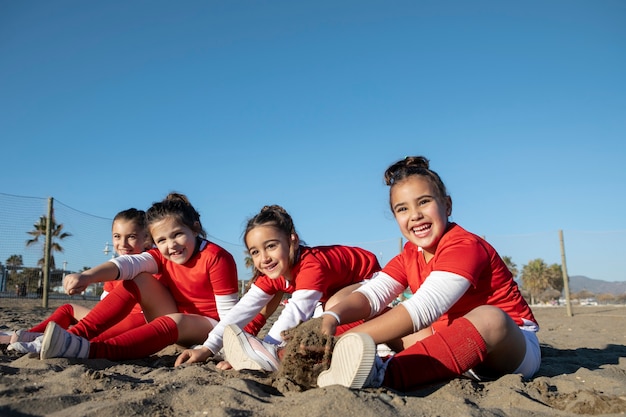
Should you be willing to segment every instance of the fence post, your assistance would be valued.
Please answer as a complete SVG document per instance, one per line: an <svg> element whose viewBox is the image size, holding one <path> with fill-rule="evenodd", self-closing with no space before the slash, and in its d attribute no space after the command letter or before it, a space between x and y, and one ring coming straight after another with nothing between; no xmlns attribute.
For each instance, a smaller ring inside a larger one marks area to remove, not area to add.
<svg viewBox="0 0 626 417"><path fill-rule="evenodd" d="M562 272L566 302L566 309L568 317L572 317L571 301L570 297L569 280L567 272L564 243L563 232L562 230L559 230L560 246L561 250Z"/></svg>
<svg viewBox="0 0 626 417"><path fill-rule="evenodd" d="M46 234L44 252L44 264L42 290L43 290L42 297L42 308L48 308L48 295L50 271L51 246L52 238L53 206L53 198L49 196L48 203L48 207L46 227Z"/></svg>

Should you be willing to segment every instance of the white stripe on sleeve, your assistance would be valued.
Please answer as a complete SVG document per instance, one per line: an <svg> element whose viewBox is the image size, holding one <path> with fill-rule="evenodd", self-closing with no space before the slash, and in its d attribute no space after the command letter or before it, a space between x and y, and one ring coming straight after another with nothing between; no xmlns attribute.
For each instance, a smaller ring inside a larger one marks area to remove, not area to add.
<svg viewBox="0 0 626 417"><path fill-rule="evenodd" d="M220 318L225 317L232 308L237 304L238 300L238 294L236 293L225 295L215 295L216 307Z"/></svg>
<svg viewBox="0 0 626 417"><path fill-rule="evenodd" d="M355 291L363 294L369 301L371 310L368 319L378 314L400 294L405 290L405 287L395 279L383 272L376 272L369 281L367 281L357 289Z"/></svg>
<svg viewBox="0 0 626 417"><path fill-rule="evenodd" d="M412 318L414 331L418 331L429 326L451 308L463 295L469 288L471 284L466 278L454 273L439 271L433 271L410 299L403 302L402 303Z"/></svg>
<svg viewBox="0 0 626 417"><path fill-rule="evenodd" d="M220 321L209 334L203 345L211 350L215 355L223 347L223 333L226 326L230 324L235 324L241 328L245 327L261 310L269 301L274 296L271 294L267 294L257 286L253 284L243 297L223 316L220 314Z"/></svg>
<svg viewBox="0 0 626 417"><path fill-rule="evenodd" d="M143 272L147 272L155 275L158 271L158 266L154 258L147 252L140 253L142 254L122 255L110 260L113 263L118 267L120 274L118 279L123 280L128 280L132 279L140 273Z"/></svg>

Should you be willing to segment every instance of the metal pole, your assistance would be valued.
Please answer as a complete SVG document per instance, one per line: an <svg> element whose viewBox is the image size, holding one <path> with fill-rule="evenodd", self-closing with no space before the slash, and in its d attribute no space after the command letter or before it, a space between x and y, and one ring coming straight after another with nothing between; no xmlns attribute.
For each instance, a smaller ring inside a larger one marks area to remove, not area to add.
<svg viewBox="0 0 626 417"><path fill-rule="evenodd" d="M48 203L48 209L46 227L46 234L44 252L43 288L42 301L42 308L48 308L48 297L49 281L50 269L51 247L51 242L52 238L51 233L53 218L53 198L49 196Z"/></svg>
<svg viewBox="0 0 626 417"><path fill-rule="evenodd" d="M560 246L561 250L562 272L564 285L564 289L566 301L566 309L568 318L573 316L571 305L569 284L569 280L567 272L563 234L562 230L559 230Z"/></svg>

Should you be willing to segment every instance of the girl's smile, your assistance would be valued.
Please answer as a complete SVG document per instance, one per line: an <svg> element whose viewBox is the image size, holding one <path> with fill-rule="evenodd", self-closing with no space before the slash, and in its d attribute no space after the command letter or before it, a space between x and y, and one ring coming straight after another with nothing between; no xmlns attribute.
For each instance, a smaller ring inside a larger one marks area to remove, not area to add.
<svg viewBox="0 0 626 417"><path fill-rule="evenodd" d="M159 250L165 258L177 264L185 264L193 255L195 250L197 233L188 227L180 223L172 217L167 217L162 220L158 221L151 225L150 230L151 234L156 245Z"/></svg>
<svg viewBox="0 0 626 417"><path fill-rule="evenodd" d="M430 182L420 176L411 176L393 185L390 195L392 209L397 222L404 237L411 242L422 248L426 262L433 257L439 241L445 232L448 225L448 216L451 211L451 200L447 197L440 197Z"/></svg>
<svg viewBox="0 0 626 417"><path fill-rule="evenodd" d="M255 267L260 272L270 278L275 279L284 276L286 280L290 278L289 254L290 246L290 242L285 233L272 226L260 226L252 228L247 234L246 239L246 245Z"/></svg>
<svg viewBox="0 0 626 417"><path fill-rule="evenodd" d="M112 231L113 244L115 252L119 255L135 254L143 252L147 236L145 230L139 226L132 220L127 220L119 219L114 221Z"/></svg>

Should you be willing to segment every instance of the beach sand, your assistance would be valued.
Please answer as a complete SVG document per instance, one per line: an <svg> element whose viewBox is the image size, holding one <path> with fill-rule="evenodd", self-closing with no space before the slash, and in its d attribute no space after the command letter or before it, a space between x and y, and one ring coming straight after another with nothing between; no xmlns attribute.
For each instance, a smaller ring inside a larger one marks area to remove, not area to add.
<svg viewBox="0 0 626 417"><path fill-rule="evenodd" d="M147 359L128 361L50 359L42 361L35 355L15 355L0 346L0 416L90 416L109 417L142 415L157 416L360 416L571 416L626 415L626 306L573 306L573 317L568 317L564 307L537 307L533 309L541 327L540 333L543 361L538 374L529 382L516 375L509 375L492 382L479 383L466 379L457 379L409 393L400 393L385 389L352 390L337 386L300 391L290 381L257 371L218 371L216 361L173 368L173 363L181 348L172 346ZM38 322L52 312L25 302L0 306L0 330L23 328Z"/></svg>

